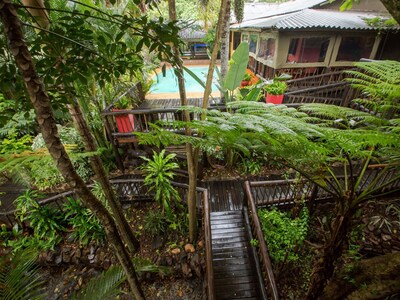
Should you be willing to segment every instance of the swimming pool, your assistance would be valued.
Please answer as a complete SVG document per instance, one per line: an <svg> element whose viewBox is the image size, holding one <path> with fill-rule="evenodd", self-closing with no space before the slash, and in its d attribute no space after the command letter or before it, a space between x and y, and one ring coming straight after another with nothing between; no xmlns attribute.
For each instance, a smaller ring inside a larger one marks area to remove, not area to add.
<svg viewBox="0 0 400 300"><path fill-rule="evenodd" d="M161 93L178 93L179 91L178 82L176 77L172 68L166 71L166 77L163 77L162 71L152 78L155 82L150 89L150 93L154 94ZM185 82L186 92L203 92L204 88L191 76L184 70L184 74ZM189 69L205 82L208 71L208 66L190 66ZM218 77L216 72L214 70L213 82L217 82L216 81ZM212 87L212 91L218 91L217 86L213 83Z"/></svg>

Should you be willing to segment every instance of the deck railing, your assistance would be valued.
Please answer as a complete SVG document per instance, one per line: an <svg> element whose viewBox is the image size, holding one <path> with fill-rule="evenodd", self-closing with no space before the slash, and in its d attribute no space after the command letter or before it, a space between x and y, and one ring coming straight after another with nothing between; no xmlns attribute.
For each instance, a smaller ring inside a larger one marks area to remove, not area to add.
<svg viewBox="0 0 400 300"><path fill-rule="evenodd" d="M319 87L325 85L341 82L347 77L343 71L336 71L334 72L330 72L317 75L309 76L301 78L293 79L287 81L289 91L292 91L304 89L312 87Z"/></svg>
<svg viewBox="0 0 400 300"><path fill-rule="evenodd" d="M292 205L297 201L303 200L309 202L326 200L330 200L335 193L334 189L339 185L341 190L345 189L345 175L338 175L334 178L330 177L325 177L326 186L324 189L313 183L305 179L297 180L293 179L283 180L259 181L250 182L252 196L257 207L262 206L269 206L273 205L280 206L288 206ZM356 191L358 194L364 191L368 188L374 196L380 196L395 192L400 190L400 170L394 167L383 171L387 165L370 165L367 169ZM358 178L354 176L354 182Z"/></svg>
<svg viewBox="0 0 400 300"><path fill-rule="evenodd" d="M213 300L215 299L214 288L214 279L212 261L211 230L209 199L208 190L203 188L197 187L196 190L197 194L196 198L197 208L202 211L204 236L205 240L206 264L206 270L207 292L208 299ZM144 183L143 179L111 179L110 181L121 204L126 204L144 201L153 201L155 195L149 192L147 187ZM69 197L77 197L74 191L68 191L50 197L38 200L38 204L42 206L47 205L52 205L57 207L60 211L64 211L64 205ZM187 204L187 197L188 185L186 184L176 182L172 182L172 184L177 190L183 202ZM0 219L7 219L12 227L17 221L15 217L15 209L11 209L7 211L0 212ZM88 187L93 187L93 185L89 185Z"/></svg>
<svg viewBox="0 0 400 300"><path fill-rule="evenodd" d="M257 208L254 201L253 196L251 192L250 184L247 180L245 183L245 191L247 202L249 217L250 224L253 236L258 240L257 252L264 281L264 286L266 287L268 296L269 296L273 299L279 299L278 289L277 288L271 262L269 256L267 247L261 227L261 225L257 213Z"/></svg>

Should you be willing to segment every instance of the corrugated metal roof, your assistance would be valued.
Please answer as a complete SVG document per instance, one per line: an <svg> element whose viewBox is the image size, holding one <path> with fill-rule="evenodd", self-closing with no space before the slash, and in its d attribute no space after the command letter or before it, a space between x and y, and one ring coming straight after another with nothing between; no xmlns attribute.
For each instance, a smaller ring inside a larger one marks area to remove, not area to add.
<svg viewBox="0 0 400 300"><path fill-rule="evenodd" d="M191 29L192 28L187 28L179 31L179 35L183 40L187 41L198 40L202 40L206 35L206 33L204 31Z"/></svg>
<svg viewBox="0 0 400 300"><path fill-rule="evenodd" d="M266 29L291 30L292 29L323 29L362 30L377 30L377 28L368 25L365 20L378 16L373 14L357 12L342 12L327 10L304 9L304 10L292 13L244 22L230 26L233 29L247 28Z"/></svg>
<svg viewBox="0 0 400 300"><path fill-rule="evenodd" d="M328 2L328 0L295 0L281 3L258 3L260 2L252 3L245 3L244 8L244 13L243 22L251 20L263 18L272 16L285 14L302 10L308 8L313 8ZM237 22L233 12L231 16L232 23Z"/></svg>

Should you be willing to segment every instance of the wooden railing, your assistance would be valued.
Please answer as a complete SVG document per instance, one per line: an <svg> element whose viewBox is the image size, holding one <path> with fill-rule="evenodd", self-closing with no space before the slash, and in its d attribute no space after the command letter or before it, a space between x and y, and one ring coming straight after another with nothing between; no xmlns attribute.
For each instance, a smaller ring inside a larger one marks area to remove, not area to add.
<svg viewBox="0 0 400 300"><path fill-rule="evenodd" d="M342 71L336 71L334 72L330 72L317 75L304 77L302 78L292 79L287 81L289 91L293 91L313 87L319 87L325 85L341 82L343 81L346 76L344 72Z"/></svg>
<svg viewBox="0 0 400 300"><path fill-rule="evenodd" d="M264 284L267 289L267 294L273 299L279 299L278 289L277 288L271 262L269 256L267 247L261 227L261 225L257 213L257 208L254 202L250 187L250 184L247 180L245 183L245 190L247 202L249 217L250 224L253 236L258 240L258 248L257 252L259 261L260 261L262 275L263 273Z"/></svg>
<svg viewBox="0 0 400 300"><path fill-rule="evenodd" d="M345 175L338 175L333 178L329 176L325 178L326 186L324 189L313 183L305 179L297 180L293 179L283 180L259 181L250 182L252 196L257 207L274 205L279 206L284 206L293 205L296 200L313 201L330 200L335 193L334 189L345 189ZM400 169L392 168L382 171L387 165L370 165L361 180L355 193L360 193L367 189L371 190L373 196L380 196L395 192L400 190ZM358 179L355 175L354 182Z"/></svg>
<svg viewBox="0 0 400 300"><path fill-rule="evenodd" d="M207 291L208 299L213 300L215 299L214 288L214 279L212 261L211 230L209 199L208 190L203 188L197 187L196 190L197 194L196 198L197 208L203 212L203 226L205 242L206 260L206 271ZM143 201L154 201L154 194L149 193L147 186L144 183L143 179L111 179L110 181L114 188L119 201L123 204L125 204ZM60 211L64 211L64 205L69 197L77 197L74 191L68 191L50 197L38 200L38 204L42 206L47 205L52 205L57 207ZM183 202L187 204L187 197L188 185L182 183L172 182L172 184L177 190ZM9 225L13 226L17 221L15 217L15 209L11 209L7 211L0 212L0 219L9 221ZM93 185L89 185L88 187L93 187Z"/></svg>

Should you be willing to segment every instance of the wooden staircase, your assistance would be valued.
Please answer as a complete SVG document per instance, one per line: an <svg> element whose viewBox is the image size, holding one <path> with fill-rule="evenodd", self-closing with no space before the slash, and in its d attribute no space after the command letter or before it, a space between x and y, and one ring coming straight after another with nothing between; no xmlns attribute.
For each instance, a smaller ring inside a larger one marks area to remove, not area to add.
<svg viewBox="0 0 400 300"><path fill-rule="evenodd" d="M254 257L252 253L247 226L242 211L223 211L211 213L211 227L214 279L215 293L216 299L262 299L261 295L259 279L257 275Z"/></svg>

